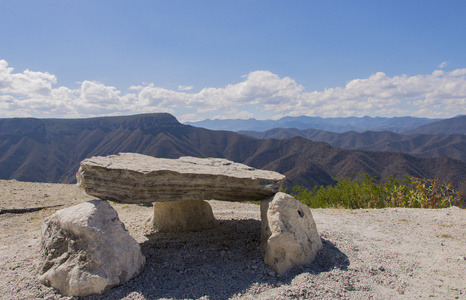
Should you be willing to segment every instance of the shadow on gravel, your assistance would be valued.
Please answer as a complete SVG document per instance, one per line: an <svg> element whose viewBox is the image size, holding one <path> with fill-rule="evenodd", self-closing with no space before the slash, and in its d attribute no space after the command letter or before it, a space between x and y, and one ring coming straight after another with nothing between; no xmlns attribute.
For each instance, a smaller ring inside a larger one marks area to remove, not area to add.
<svg viewBox="0 0 466 300"><path fill-rule="evenodd" d="M135 291L147 299L169 298L180 299L196 299L205 296L211 299L224 299L240 294L251 287L259 289L264 285L270 288L290 283L294 277L304 272L314 274L329 271L335 268L345 269L349 264L348 257L337 249L330 241L322 239L324 248L312 264L297 267L280 277L276 276L272 269L264 264L259 250L260 240L260 221L250 219L246 220L219 220L219 226L213 229L198 232L176 233L159 233L148 236L149 240L141 244L142 253L146 258L146 265L141 274L124 285L111 289L101 296L92 296L85 299L120 299L128 296Z"/></svg>

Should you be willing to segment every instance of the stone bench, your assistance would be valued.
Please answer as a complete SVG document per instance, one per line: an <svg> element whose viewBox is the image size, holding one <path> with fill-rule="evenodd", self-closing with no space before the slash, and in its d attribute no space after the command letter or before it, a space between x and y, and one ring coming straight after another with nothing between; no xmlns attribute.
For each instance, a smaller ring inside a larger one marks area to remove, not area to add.
<svg viewBox="0 0 466 300"><path fill-rule="evenodd" d="M266 264L272 267L277 274L282 274L294 266L312 262L322 247L322 243L309 208L289 195L279 192L285 177L275 172L255 169L245 165L218 158L206 158L182 157L178 159L164 159L131 153L123 153L104 157L93 157L82 161L77 176L78 185L89 194L103 200L142 205L155 205L151 225L157 231L185 231L200 230L217 225L209 203L204 200L243 201L261 201L261 241L260 250ZM42 239L44 258L41 280L57 288L62 292L71 296L76 295L80 296L103 292L114 284L123 283L135 274L133 270L140 270L144 259L140 257L134 266L118 265L109 274L104 266L97 270L90 268L91 264L76 263L74 257L86 257L92 261L100 261L99 250L108 253L119 253L121 249L120 245L108 250L109 245L104 238L95 238L90 242L88 235L78 232L108 232L88 226L96 223L106 228L108 223L115 223L112 228L120 228L118 217L108 215L117 213L104 211L103 207L111 207L97 202L90 205L84 204L69 208L52 216L45 221ZM74 252L62 253L57 257L49 255L56 252L54 248L67 249L75 247L76 241L81 245L94 245L89 248L77 248ZM119 232L114 234L130 240L129 235ZM135 252L130 257L138 257L140 250ZM63 257L71 257L73 261L62 260ZM63 215L72 216L72 219L63 219ZM68 269L75 275L65 274ZM101 278L96 274L107 274ZM107 277L116 278L110 282Z"/></svg>

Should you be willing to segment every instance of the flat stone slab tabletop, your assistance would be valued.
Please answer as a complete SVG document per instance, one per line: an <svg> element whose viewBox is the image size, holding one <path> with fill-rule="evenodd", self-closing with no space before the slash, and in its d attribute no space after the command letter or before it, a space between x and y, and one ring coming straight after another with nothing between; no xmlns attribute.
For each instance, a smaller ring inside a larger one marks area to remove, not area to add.
<svg viewBox="0 0 466 300"><path fill-rule="evenodd" d="M155 202L191 200L257 201L263 200L273 196L281 189L285 176L276 172L252 168L246 165L219 158L206 158L184 157L173 159L157 158L145 155L133 153L122 153L115 155L91 157L82 161L77 176L78 185L89 194L98 198L123 203L150 205Z"/></svg>

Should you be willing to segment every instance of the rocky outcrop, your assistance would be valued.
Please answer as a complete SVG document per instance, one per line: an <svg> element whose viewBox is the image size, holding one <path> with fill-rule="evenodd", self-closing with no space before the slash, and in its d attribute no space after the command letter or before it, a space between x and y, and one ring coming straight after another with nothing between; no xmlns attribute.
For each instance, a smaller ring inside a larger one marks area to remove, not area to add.
<svg viewBox="0 0 466 300"><path fill-rule="evenodd" d="M105 200L94 200L61 210L46 219L43 225L41 243L42 259L39 272L39 278L41 282L57 289L65 296L85 296L93 294L101 294L108 289L116 285L122 284L139 274L143 267L145 260L141 253L140 246L128 233L120 221L116 212Z"/></svg>
<svg viewBox="0 0 466 300"><path fill-rule="evenodd" d="M156 202L154 204L154 213L150 220L150 225L153 226L153 230L160 232L196 231L212 228L216 225L216 221L209 203L202 200L187 200L183 201Z"/></svg>
<svg viewBox="0 0 466 300"><path fill-rule="evenodd" d="M224 159L208 158L182 157L178 159L164 159L133 153L121 153L117 155L112 155L104 157L93 157L82 161L77 176L78 185L89 194L98 198L117 202L149 205L155 202L172 201L197 200L258 201L269 198L280 190L285 176L272 171L260 170Z"/></svg>
<svg viewBox="0 0 466 300"><path fill-rule="evenodd" d="M273 198L261 202L261 242L260 249L265 263L273 268L277 274L282 274L297 265L301 265L310 263L315 259L318 250L322 249L323 246L310 210L307 206L298 201L293 197L284 193L277 193Z"/></svg>

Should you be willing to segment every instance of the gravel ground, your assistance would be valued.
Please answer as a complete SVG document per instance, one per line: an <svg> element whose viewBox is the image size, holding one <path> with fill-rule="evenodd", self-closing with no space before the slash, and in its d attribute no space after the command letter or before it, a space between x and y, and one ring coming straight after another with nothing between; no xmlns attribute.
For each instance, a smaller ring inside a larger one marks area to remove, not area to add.
<svg viewBox="0 0 466 300"><path fill-rule="evenodd" d="M425 209L397 209L357 210L325 209L312 210L324 247L312 264L297 267L282 276L277 276L272 269L264 265L259 252L260 234L260 214L258 205L215 201L209 201L220 226L213 229L200 232L149 234L145 223L153 211L150 207L116 204L112 203L129 232L140 244L147 263L142 273L124 285L112 288L103 295L91 296L82 299L315 299L423 299L431 297L439 299L466 299L466 211L455 207L437 210ZM41 285L36 278L39 254L40 227L45 217L63 207L20 214L6 213L0 215L0 294L3 299L75 299L62 296L52 288ZM73 185L34 183L0 180L0 208L18 208L54 205L70 206L93 199Z"/></svg>

